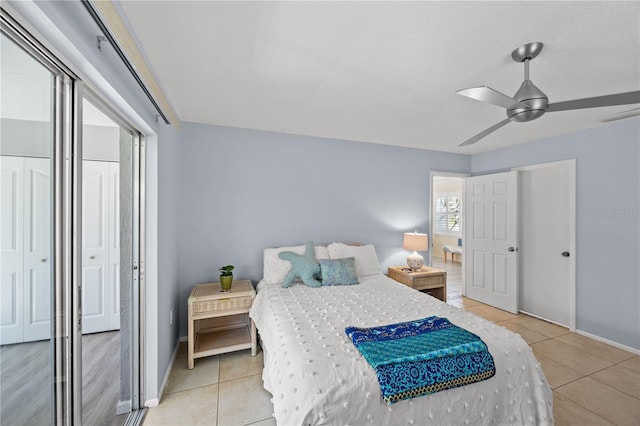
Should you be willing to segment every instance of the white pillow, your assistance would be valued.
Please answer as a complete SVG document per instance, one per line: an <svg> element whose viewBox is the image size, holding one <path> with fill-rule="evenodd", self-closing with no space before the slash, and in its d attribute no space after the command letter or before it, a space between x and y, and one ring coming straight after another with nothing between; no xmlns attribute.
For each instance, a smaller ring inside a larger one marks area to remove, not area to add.
<svg viewBox="0 0 640 426"><path fill-rule="evenodd" d="M353 246L342 243L332 243L327 247L329 253L330 259L339 259L351 257L355 258L356 269L359 277L367 276L381 273L380 265L376 254L375 247L371 244L363 246Z"/></svg>
<svg viewBox="0 0 640 426"><path fill-rule="evenodd" d="M279 284L283 282L286 275L289 271L291 267L291 263L278 257L279 252L290 251L299 254L304 254L306 245L300 245L300 246L269 248L264 249L263 274L264 281L270 284ZM329 252L326 246L315 246L314 254L316 259L329 259Z"/></svg>

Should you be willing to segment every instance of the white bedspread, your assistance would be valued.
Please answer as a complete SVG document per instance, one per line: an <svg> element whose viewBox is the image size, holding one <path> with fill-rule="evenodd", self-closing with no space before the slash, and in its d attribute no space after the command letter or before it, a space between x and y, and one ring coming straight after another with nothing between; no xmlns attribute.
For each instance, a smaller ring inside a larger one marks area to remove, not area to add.
<svg viewBox="0 0 640 426"><path fill-rule="evenodd" d="M341 425L436 425L493 424L536 425L553 424L552 407L552 394L545 377L529 346L516 334L491 322L397 283L381 274L360 278L361 285L315 288L309 288L301 284L285 289L278 285L261 282L250 313L257 326L265 353L264 386L273 396L274 413L278 425L334 424ZM404 401L388 406L383 402L375 372L361 355L344 332L346 326L371 327L426 317L433 315L441 316L481 337L495 360L496 375L488 380Z"/></svg>

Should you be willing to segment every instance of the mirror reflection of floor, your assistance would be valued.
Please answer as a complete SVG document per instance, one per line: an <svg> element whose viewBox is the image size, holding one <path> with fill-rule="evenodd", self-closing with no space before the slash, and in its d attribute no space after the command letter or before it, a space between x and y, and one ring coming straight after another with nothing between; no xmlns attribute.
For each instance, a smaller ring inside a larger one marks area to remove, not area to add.
<svg viewBox="0 0 640 426"><path fill-rule="evenodd" d="M15 425L42 425L51 424L51 394L52 390L51 367L51 345L49 341L39 341L0 346L0 424ZM116 416L116 408L120 392L120 331L83 335L83 424L92 425L123 425L126 415Z"/></svg>

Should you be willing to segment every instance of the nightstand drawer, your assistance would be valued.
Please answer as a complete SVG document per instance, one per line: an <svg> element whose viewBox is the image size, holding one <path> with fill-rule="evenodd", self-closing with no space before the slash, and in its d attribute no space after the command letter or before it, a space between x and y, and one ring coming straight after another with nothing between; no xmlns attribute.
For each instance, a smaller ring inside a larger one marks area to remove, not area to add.
<svg viewBox="0 0 640 426"><path fill-rule="evenodd" d="M247 309L251 307L252 301L252 296L245 296L243 297L236 297L224 299L209 300L193 303L193 311L194 315L206 313L234 310L246 308Z"/></svg>
<svg viewBox="0 0 640 426"><path fill-rule="evenodd" d="M431 276L429 277L420 277L414 278L413 284L413 288L418 289L433 287L438 287L442 286L446 284L446 276Z"/></svg>
<svg viewBox="0 0 640 426"><path fill-rule="evenodd" d="M447 282L447 276L445 271L429 267L423 267L419 270L409 270L401 266L388 267L388 277L398 282L414 289L428 294L436 298L446 302Z"/></svg>

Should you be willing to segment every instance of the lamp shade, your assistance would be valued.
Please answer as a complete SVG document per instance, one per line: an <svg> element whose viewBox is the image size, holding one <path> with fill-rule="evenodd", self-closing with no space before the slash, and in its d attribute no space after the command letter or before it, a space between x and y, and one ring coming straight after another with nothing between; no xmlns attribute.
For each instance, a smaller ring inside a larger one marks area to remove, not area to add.
<svg viewBox="0 0 640 426"><path fill-rule="evenodd" d="M405 233L403 241L403 248L407 250L416 251L428 251L428 238L427 234L415 233Z"/></svg>

